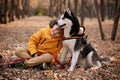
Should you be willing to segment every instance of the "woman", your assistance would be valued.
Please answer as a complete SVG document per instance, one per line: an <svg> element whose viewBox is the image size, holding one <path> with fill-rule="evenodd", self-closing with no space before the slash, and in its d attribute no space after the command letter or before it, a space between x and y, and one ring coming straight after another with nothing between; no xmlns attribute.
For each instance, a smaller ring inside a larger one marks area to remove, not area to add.
<svg viewBox="0 0 120 80"><path fill-rule="evenodd" d="M42 63L49 63L53 64L56 60L58 62L57 58L61 48L62 48L63 33L61 29L56 25L56 21L58 20L51 20L49 24L50 25L45 28L40 29L38 32L33 34L30 38L28 42L28 49L20 47L15 50L15 56L16 56L21 59L24 61L22 62L25 66L29 67L38 65ZM13 64L15 62L14 60Z"/></svg>

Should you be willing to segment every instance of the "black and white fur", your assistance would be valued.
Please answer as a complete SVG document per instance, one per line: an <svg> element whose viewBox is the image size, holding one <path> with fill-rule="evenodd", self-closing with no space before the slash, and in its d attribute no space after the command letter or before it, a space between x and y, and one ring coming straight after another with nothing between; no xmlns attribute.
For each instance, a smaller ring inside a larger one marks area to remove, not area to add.
<svg viewBox="0 0 120 80"><path fill-rule="evenodd" d="M95 50L91 45L91 44L87 42L86 38L82 35L79 34L79 32L80 28L81 28L78 20L76 16L68 9L66 9L66 11L62 14L60 18L57 22L57 25L62 28L64 29L64 36L65 38L69 38L70 39L65 39L63 42L63 47L60 52L60 59L59 59L61 63L64 63L68 52L71 53L72 57L70 68L69 67L68 71L73 71L77 63L81 65L83 65L81 66L85 68L90 67L97 67L97 68L101 67L101 62L100 64L99 58L96 51ZM79 38L74 38L75 35L76 36L81 37ZM73 38L71 38L72 36ZM84 62L82 62L83 60ZM85 62L85 64L83 63Z"/></svg>

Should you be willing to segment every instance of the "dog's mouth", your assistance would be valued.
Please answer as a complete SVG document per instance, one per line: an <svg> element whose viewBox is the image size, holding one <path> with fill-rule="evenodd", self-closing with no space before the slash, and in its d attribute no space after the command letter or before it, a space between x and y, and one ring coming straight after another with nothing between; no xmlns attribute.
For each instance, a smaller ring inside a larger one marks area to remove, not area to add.
<svg viewBox="0 0 120 80"><path fill-rule="evenodd" d="M59 27L63 28L63 26L67 25L65 24L59 26L58 24Z"/></svg>

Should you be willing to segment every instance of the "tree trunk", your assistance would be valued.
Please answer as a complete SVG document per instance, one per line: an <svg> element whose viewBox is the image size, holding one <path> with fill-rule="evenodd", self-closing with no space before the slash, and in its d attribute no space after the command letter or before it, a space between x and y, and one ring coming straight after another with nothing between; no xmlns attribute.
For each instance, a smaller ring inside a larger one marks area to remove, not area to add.
<svg viewBox="0 0 120 80"><path fill-rule="evenodd" d="M104 0L101 0L100 5L101 18L102 21L106 20L105 19L105 15L106 10L105 6L106 8Z"/></svg>
<svg viewBox="0 0 120 80"><path fill-rule="evenodd" d="M0 23L2 23L2 10L1 10L2 9L2 3L0 2ZM1 0L0 0L1 1Z"/></svg>
<svg viewBox="0 0 120 80"><path fill-rule="evenodd" d="M100 8L99 8L97 0L94 0L95 7L98 20L99 27L100 29L101 39L104 40L104 35L102 27L102 24L100 18Z"/></svg>
<svg viewBox="0 0 120 80"><path fill-rule="evenodd" d="M52 0L49 0L49 4L50 2L49 6L49 10L48 14L51 18L52 16L52 10L51 12L52 8Z"/></svg>
<svg viewBox="0 0 120 80"><path fill-rule="evenodd" d="M74 0L74 12L77 16L77 8L78 0Z"/></svg>
<svg viewBox="0 0 120 80"><path fill-rule="evenodd" d="M62 0L60 0L59 7L59 16L62 12Z"/></svg>
<svg viewBox="0 0 120 80"><path fill-rule="evenodd" d="M57 13L56 17L57 17L61 14L62 10L62 0L58 0L57 3L56 7L57 9Z"/></svg>
<svg viewBox="0 0 120 80"><path fill-rule="evenodd" d="M4 17L4 23L7 23L8 21L8 0L5 0L4 5L5 6L4 9L5 7L4 14L5 12Z"/></svg>
<svg viewBox="0 0 120 80"><path fill-rule="evenodd" d="M80 12L81 20L81 25L84 25L84 13L85 5L85 1L84 0L80 0L82 1L81 4Z"/></svg>
<svg viewBox="0 0 120 80"><path fill-rule="evenodd" d="M26 10L24 10L26 15L28 16L28 17L32 15L32 11L30 5L30 0L25 0L24 3L25 1L25 5L22 7ZM27 6L26 7L26 5L27 5Z"/></svg>
<svg viewBox="0 0 120 80"><path fill-rule="evenodd" d="M116 0L115 1L115 11L114 11L116 16L118 9L118 7L120 3L119 4L120 1Z"/></svg>
<svg viewBox="0 0 120 80"><path fill-rule="evenodd" d="M51 15L56 16L57 16L57 12L58 8L57 10L58 2L55 1L57 0L53 0L53 6L54 10L52 11L55 12Z"/></svg>
<svg viewBox="0 0 120 80"><path fill-rule="evenodd" d="M68 0L68 8L71 9L71 5L70 0Z"/></svg>
<svg viewBox="0 0 120 80"><path fill-rule="evenodd" d="M17 19L18 19L22 18L20 17L22 14L20 8L19 8L21 4L20 5L20 0L18 0L14 3L16 3L15 7L16 5L15 10L15 14Z"/></svg>
<svg viewBox="0 0 120 80"><path fill-rule="evenodd" d="M108 18L109 19L113 18L112 17L112 11L113 7L112 9L113 6L111 2L110 1L110 0L107 1L107 5L108 11L107 10Z"/></svg>
<svg viewBox="0 0 120 80"><path fill-rule="evenodd" d="M113 27L111 37L111 38L114 42L116 34L118 25L119 20L120 16L120 4L118 7L117 13L115 17Z"/></svg>
<svg viewBox="0 0 120 80"><path fill-rule="evenodd" d="M21 13L22 18L25 18L25 7L24 9L25 5L25 1L23 0L20 1L22 2L19 2L19 10ZM28 6L27 4L26 7Z"/></svg>
<svg viewBox="0 0 120 80"><path fill-rule="evenodd" d="M63 0L63 9L67 8L66 7L66 0Z"/></svg>
<svg viewBox="0 0 120 80"><path fill-rule="evenodd" d="M11 0L11 4L9 12L9 22L14 21L14 13L15 9L14 11L15 7L15 3L14 0Z"/></svg>

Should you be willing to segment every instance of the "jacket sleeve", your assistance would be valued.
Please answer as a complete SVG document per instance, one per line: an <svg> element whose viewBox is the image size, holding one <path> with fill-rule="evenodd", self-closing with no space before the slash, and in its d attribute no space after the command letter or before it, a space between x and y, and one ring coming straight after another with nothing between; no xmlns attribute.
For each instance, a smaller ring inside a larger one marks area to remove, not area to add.
<svg viewBox="0 0 120 80"><path fill-rule="evenodd" d="M28 49L31 55L35 54L37 52L36 47L40 40L42 35L42 31L40 31L38 32L33 34L30 38L28 42Z"/></svg>

